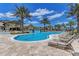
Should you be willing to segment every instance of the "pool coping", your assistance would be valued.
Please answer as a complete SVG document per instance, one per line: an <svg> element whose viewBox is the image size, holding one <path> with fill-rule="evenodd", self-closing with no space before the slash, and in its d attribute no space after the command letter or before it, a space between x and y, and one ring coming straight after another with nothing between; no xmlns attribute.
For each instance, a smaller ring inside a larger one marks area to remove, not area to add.
<svg viewBox="0 0 79 59"><path fill-rule="evenodd" d="M49 41L53 40L51 36L51 35L54 36L52 35L56 36L54 35L59 35L61 34L53 34L48 35L48 38L44 40L36 41L23 41L15 40L14 38L19 35L25 35L23 34L19 34L15 35L11 37L11 41L21 43L38 43L42 42ZM29 33L24 33L27 34ZM62 31L61 35L62 33L63 33Z"/></svg>

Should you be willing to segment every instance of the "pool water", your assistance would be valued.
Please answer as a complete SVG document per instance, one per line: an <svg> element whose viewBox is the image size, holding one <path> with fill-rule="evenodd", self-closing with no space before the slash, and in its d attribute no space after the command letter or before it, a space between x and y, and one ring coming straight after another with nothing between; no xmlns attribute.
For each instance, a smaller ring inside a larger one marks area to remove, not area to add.
<svg viewBox="0 0 79 59"><path fill-rule="evenodd" d="M16 36L14 39L20 41L35 41L46 40L50 34L60 34L62 32L41 32L39 33L33 33L21 35Z"/></svg>

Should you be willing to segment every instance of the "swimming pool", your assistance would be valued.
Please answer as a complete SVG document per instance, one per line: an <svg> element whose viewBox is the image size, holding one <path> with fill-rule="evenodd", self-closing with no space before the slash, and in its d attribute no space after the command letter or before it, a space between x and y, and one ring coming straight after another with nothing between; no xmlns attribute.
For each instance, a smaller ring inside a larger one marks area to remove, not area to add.
<svg viewBox="0 0 79 59"><path fill-rule="evenodd" d="M13 38L16 40L21 41L25 41L23 42L28 41L26 42L33 41L39 41L46 40L50 34L60 34L62 32L42 32L38 33L33 33L21 35L19 35Z"/></svg>

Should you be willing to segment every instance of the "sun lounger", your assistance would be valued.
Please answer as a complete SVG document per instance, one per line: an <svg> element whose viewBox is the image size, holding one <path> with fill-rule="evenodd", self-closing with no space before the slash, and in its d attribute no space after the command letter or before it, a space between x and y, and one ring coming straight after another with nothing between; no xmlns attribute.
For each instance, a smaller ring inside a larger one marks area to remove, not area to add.
<svg viewBox="0 0 79 59"><path fill-rule="evenodd" d="M71 43L73 42L75 35L73 35L73 38L72 36L68 42L55 41L53 40L48 43L48 46L54 46L58 48L67 49L65 48L69 49L72 49Z"/></svg>
<svg viewBox="0 0 79 59"><path fill-rule="evenodd" d="M66 40L70 38L70 36L71 38L73 34L69 34L72 32L66 32L64 33L60 35L59 34L59 38L66 39Z"/></svg>
<svg viewBox="0 0 79 59"><path fill-rule="evenodd" d="M60 41L65 42L67 42L71 40L71 38L73 38L75 34L71 35L69 35L69 37L64 38L60 38Z"/></svg>

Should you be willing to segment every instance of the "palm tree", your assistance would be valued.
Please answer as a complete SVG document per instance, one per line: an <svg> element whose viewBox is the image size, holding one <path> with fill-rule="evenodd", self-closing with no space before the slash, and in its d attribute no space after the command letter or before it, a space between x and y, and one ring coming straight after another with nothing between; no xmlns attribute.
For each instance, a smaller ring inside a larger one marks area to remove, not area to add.
<svg viewBox="0 0 79 59"><path fill-rule="evenodd" d="M62 25L61 23L62 30L66 30L67 28L66 24L64 22Z"/></svg>
<svg viewBox="0 0 79 59"><path fill-rule="evenodd" d="M45 30L46 26L45 28L46 24L50 24L50 21L48 21L48 18L44 18L39 22L42 23L44 26L44 32Z"/></svg>
<svg viewBox="0 0 79 59"><path fill-rule="evenodd" d="M70 4L69 6L69 10L70 9L68 13L68 17L75 16L76 16L77 22L77 29L79 33L79 4Z"/></svg>
<svg viewBox="0 0 79 59"><path fill-rule="evenodd" d="M71 30L73 25L75 25L75 22L73 21L69 21L70 30Z"/></svg>
<svg viewBox="0 0 79 59"><path fill-rule="evenodd" d="M25 17L26 18L30 19L31 16L28 10L28 8L23 7L25 6L19 6L21 7L16 7L16 10L14 15L20 18L20 26L22 33L24 32L23 30L24 28L24 24L23 26L24 22Z"/></svg>
<svg viewBox="0 0 79 59"><path fill-rule="evenodd" d="M52 31L53 27L50 23L48 25L49 31Z"/></svg>
<svg viewBox="0 0 79 59"><path fill-rule="evenodd" d="M61 26L62 25L58 24L56 25L55 26L56 31L57 30L61 30Z"/></svg>

